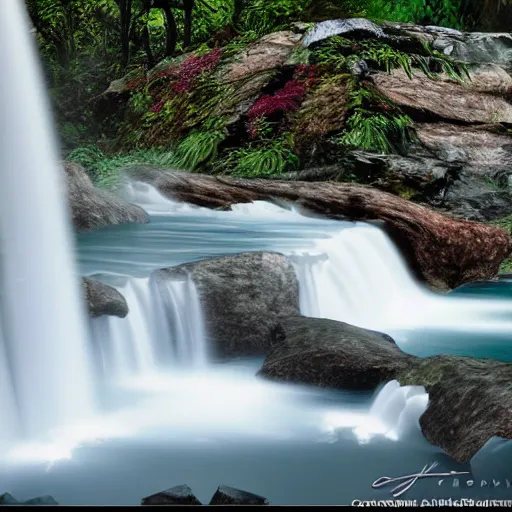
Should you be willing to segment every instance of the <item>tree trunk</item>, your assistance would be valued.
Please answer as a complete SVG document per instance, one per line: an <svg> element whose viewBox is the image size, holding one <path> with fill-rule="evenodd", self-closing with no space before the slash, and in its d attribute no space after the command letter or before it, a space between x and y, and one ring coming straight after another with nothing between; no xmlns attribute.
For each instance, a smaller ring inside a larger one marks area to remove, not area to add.
<svg viewBox="0 0 512 512"><path fill-rule="evenodd" d="M166 22L167 38L165 56L171 56L174 52L176 48L178 32L176 22L172 10L169 5L164 5L163 9L166 16Z"/></svg>
<svg viewBox="0 0 512 512"><path fill-rule="evenodd" d="M130 31L132 7L132 0L119 0L120 16L120 25L121 45L122 59L121 64L123 69L127 67L129 63L130 55Z"/></svg>
<svg viewBox="0 0 512 512"><path fill-rule="evenodd" d="M192 39L192 19L195 0L184 0L184 47L190 46Z"/></svg>

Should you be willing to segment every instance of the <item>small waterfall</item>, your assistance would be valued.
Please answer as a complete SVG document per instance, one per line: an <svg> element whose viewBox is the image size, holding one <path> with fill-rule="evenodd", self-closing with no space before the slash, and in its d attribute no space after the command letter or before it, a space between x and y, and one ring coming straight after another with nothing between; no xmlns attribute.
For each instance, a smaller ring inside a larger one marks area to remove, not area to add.
<svg viewBox="0 0 512 512"><path fill-rule="evenodd" d="M1 400L0 405L3 416L15 421L12 405L15 401L23 434L30 436L45 433L57 425L73 423L92 412L93 405L88 346L78 280L75 270L71 232L64 198L65 191L58 158L43 81L29 29L30 25L21 0L0 0L0 65L3 73L0 82L0 119L3 125L0 140L0 186L1 302L4 341L0 343ZM5 391L6 381L12 383L13 393Z"/></svg>
<svg viewBox="0 0 512 512"><path fill-rule="evenodd" d="M292 255L296 268L301 290L300 303L302 315L326 318L342 321L365 328L381 328L399 323L406 311L426 294L410 275L398 251L383 231L376 227L357 223L354 227L345 227L334 237L317 241L316 255L296 253Z"/></svg>
<svg viewBox="0 0 512 512"><path fill-rule="evenodd" d="M92 335L96 345L104 375L115 380L123 380L135 375L147 375L164 368L201 367L206 363L207 355L204 325L199 299L195 285L191 277L181 280L159 282L152 278L128 278L125 284L117 287L127 300L129 312L126 318L104 316L91 320Z"/></svg>

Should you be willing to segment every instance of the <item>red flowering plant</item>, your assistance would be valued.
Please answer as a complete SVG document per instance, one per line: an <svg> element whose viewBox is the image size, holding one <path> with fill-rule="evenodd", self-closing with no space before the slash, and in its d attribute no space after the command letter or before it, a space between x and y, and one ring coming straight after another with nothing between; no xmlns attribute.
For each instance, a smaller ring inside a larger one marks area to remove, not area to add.
<svg viewBox="0 0 512 512"><path fill-rule="evenodd" d="M285 115L298 109L305 97L309 88L316 82L317 70L315 66L309 66L301 65L296 67L292 79L272 95L267 94L260 97L252 106L247 115L249 119L247 126L248 133L253 139L262 134L261 131L261 126L268 126L262 121L277 113Z"/></svg>

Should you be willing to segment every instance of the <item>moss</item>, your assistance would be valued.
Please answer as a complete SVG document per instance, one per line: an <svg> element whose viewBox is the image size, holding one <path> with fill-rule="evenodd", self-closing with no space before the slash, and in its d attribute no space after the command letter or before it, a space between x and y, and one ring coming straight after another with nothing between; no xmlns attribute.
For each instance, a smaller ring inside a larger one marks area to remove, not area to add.
<svg viewBox="0 0 512 512"><path fill-rule="evenodd" d="M504 229L512 236L512 215L510 215L505 217L491 222L491 224L495 225ZM503 261L500 267L500 273L512 273L512 255L510 257Z"/></svg>

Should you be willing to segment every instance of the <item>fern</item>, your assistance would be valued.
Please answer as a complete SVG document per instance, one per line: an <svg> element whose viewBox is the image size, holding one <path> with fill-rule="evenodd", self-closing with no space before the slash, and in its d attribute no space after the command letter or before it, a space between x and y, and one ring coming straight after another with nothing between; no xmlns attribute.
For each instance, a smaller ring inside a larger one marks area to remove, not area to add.
<svg viewBox="0 0 512 512"><path fill-rule="evenodd" d="M292 133L285 133L278 139L273 139L260 141L250 144L246 147L231 151L228 157L216 163L215 169L220 172L225 172L233 175L253 178L258 177L279 175L286 171L297 170L300 164L300 159L293 151L294 140Z"/></svg>
<svg viewBox="0 0 512 512"><path fill-rule="evenodd" d="M226 131L222 129L211 129L213 130L197 131L191 132L179 145L176 152L176 157L174 161L176 166L192 171L216 158L218 154L218 148L220 144L226 137Z"/></svg>

